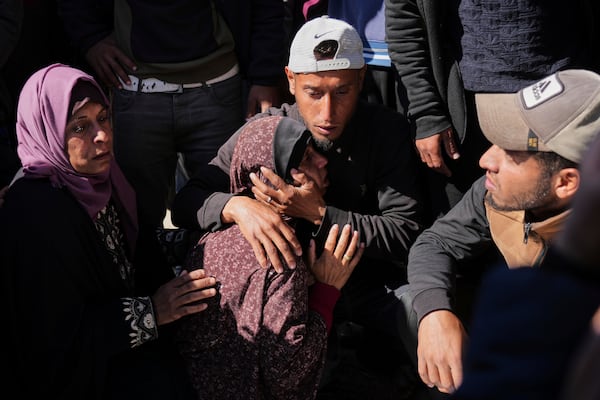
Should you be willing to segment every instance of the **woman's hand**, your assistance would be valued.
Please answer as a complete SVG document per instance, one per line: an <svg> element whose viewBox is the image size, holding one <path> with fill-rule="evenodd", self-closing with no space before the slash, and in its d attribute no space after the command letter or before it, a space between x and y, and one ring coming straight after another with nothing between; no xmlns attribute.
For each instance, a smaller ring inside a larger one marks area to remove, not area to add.
<svg viewBox="0 0 600 400"><path fill-rule="evenodd" d="M312 271L317 281L333 286L339 290L344 286L361 258L364 251L364 243L359 243L359 235L358 231L352 232L349 224L345 225L340 234L339 226L336 224L331 227L321 256L315 260L316 256L315 241L311 240L309 249L308 260L308 264Z"/></svg>
<svg viewBox="0 0 600 400"><path fill-rule="evenodd" d="M158 326L166 324L177 320L186 315L197 313L205 310L208 306L203 300L215 296L217 291L214 287L217 283L215 277L206 277L204 269L198 269L190 272L184 271L178 276L160 287L152 297L156 321Z"/></svg>

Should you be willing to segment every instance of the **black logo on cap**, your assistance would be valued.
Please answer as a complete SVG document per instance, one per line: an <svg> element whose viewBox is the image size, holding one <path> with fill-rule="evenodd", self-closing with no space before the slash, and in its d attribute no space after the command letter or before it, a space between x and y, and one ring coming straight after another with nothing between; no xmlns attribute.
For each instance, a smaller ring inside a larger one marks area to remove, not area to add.
<svg viewBox="0 0 600 400"><path fill-rule="evenodd" d="M320 43L314 48L313 53L317 61L324 60L329 60L334 59L339 47L338 42L334 40L325 40Z"/></svg>
<svg viewBox="0 0 600 400"><path fill-rule="evenodd" d="M314 38L317 39L318 39L332 32L334 32L334 30L331 30L323 33L317 34L319 33L315 34L314 33Z"/></svg>
<svg viewBox="0 0 600 400"><path fill-rule="evenodd" d="M540 82L532 87L532 92L536 100L539 100L546 89L551 83L551 82L546 80Z"/></svg>

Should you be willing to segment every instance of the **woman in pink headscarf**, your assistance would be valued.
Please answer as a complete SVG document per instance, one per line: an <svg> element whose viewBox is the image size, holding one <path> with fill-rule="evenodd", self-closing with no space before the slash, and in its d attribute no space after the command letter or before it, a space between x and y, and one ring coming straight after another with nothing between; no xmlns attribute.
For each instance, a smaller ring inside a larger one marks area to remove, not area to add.
<svg viewBox="0 0 600 400"><path fill-rule="evenodd" d="M138 226L135 194L114 161L112 132L108 100L92 77L79 70L60 64L55 64L37 71L25 84L19 97L17 121L18 152L23 168L23 176L10 187L0 208L0 302L3 306L2 346L8 351L0 357L4 364L4 390L24 398L67 399L141 398L184 399L191 393L176 352L172 351L168 324L186 315L203 311L207 306L204 300L214 295L215 279L198 270L175 277L161 253L153 231Z"/></svg>

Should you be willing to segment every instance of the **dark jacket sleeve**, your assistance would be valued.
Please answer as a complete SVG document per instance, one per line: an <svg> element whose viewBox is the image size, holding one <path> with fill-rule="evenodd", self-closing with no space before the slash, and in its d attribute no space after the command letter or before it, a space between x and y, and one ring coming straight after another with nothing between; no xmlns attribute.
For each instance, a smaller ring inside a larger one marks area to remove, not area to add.
<svg viewBox="0 0 600 400"><path fill-rule="evenodd" d="M84 55L90 48L101 40L110 35L113 30L113 0L102 0L98 1L88 0L58 0L58 13L63 23L65 31L71 42L72 46Z"/></svg>
<svg viewBox="0 0 600 400"><path fill-rule="evenodd" d="M404 0L385 0L386 24L386 40L388 44L390 58L397 70L402 84L406 90L406 94L408 101L407 114L414 126L416 139L426 138L442 131L452 126L444 99L444 91L440 92L438 85L444 87L446 82L436 82L436 75L434 69L442 66L432 64L432 58L441 57L440 54L432 54L432 47L437 45L436 38L429 29L438 29L439 23L435 6L436 1ZM437 78L444 76L443 71L438 71ZM439 59L438 64L444 62Z"/></svg>
<svg viewBox="0 0 600 400"><path fill-rule="evenodd" d="M408 269L408 278L410 289L414 299L414 307L419 321L429 312L441 309L452 310L452 304L451 295L454 290L454 281L457 261L467 260L482 254L493 245L485 210L484 202L485 188L484 184L485 176L475 182L459 203L444 216L435 221L431 227L427 229L419 236L409 252Z"/></svg>

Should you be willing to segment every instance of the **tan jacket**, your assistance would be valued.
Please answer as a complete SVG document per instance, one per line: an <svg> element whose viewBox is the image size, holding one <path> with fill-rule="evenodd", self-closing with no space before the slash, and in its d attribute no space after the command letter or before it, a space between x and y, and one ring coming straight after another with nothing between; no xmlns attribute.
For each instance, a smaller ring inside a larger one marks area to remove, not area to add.
<svg viewBox="0 0 600 400"><path fill-rule="evenodd" d="M549 243L562 228L565 220L571 210L569 210L541 222L525 222L525 211L512 211L508 212L498 211L489 206L486 201L485 206L491 234L493 240L505 259L510 268L522 266L536 266L540 264L546 254Z"/></svg>

